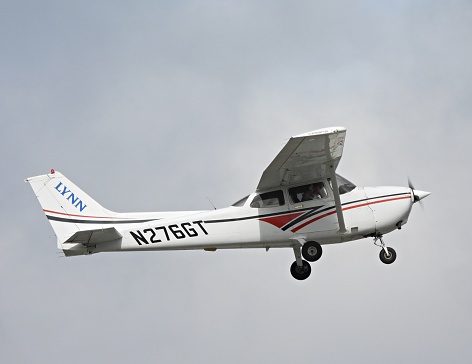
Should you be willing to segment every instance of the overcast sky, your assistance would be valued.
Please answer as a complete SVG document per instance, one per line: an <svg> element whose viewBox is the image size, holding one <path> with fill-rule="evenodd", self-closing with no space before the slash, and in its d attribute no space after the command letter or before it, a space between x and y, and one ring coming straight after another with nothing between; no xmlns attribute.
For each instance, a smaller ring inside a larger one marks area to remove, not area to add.
<svg viewBox="0 0 472 364"><path fill-rule="evenodd" d="M463 363L472 360L472 277L470 223L470 146L472 103L472 3L468 1L100 1L5 1L0 7L0 139L1 165L0 362L5 363L198 363L356 363ZM207 197L218 207L224 207L254 190L262 173L290 136L337 124L347 128L346 144L338 172L359 185L406 185L408 175L418 189L432 192L421 208L415 204L408 225L384 238L397 252L397 261L390 267L381 263L371 239L325 247L322 259L312 265L312 276L305 281L295 281L288 270L294 259L291 249L200 252L103 253L86 257L61 258L53 232L25 178L58 169L107 208L118 211L143 211L212 209Z"/></svg>

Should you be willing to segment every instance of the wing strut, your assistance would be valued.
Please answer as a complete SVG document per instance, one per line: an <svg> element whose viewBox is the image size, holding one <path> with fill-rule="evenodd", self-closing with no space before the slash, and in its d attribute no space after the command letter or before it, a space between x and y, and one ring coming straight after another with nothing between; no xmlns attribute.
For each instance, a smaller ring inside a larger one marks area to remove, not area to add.
<svg viewBox="0 0 472 364"><path fill-rule="evenodd" d="M341 203L339 191L337 180L335 172L335 168L333 164L329 164L329 172L330 174L334 197L339 227L338 233L345 234L347 231L345 224Z"/></svg>

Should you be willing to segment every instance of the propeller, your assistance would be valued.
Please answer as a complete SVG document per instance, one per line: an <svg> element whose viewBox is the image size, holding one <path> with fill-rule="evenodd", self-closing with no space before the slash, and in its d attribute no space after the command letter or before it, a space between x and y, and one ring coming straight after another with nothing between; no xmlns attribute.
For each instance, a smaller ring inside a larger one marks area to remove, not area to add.
<svg viewBox="0 0 472 364"><path fill-rule="evenodd" d="M410 178L408 178L408 185L409 187L412 191L414 198L414 203L419 202L421 207L424 209L423 205L421 201L421 200L431 194L429 193L431 192L419 191L421 190L416 190Z"/></svg>

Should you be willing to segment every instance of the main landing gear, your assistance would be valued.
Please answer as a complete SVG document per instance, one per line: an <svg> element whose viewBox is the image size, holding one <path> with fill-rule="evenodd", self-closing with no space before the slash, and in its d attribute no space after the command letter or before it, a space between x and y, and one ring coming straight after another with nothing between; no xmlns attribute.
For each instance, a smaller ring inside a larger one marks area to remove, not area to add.
<svg viewBox="0 0 472 364"><path fill-rule="evenodd" d="M383 241L382 236L380 235L375 237L374 238L374 244L382 248L379 255L380 260L385 264L389 264L393 263L396 259L396 253L394 249L390 247L387 247ZM380 241L380 243L377 242Z"/></svg>
<svg viewBox="0 0 472 364"><path fill-rule="evenodd" d="M321 257L322 253L322 249L320 244L313 241L308 242L304 243L302 247L298 244L293 247L296 260L292 265L290 270L293 277L298 280L304 280L310 276L311 272L311 265L306 261L312 262L317 261ZM303 257L305 260L302 259L302 255Z"/></svg>

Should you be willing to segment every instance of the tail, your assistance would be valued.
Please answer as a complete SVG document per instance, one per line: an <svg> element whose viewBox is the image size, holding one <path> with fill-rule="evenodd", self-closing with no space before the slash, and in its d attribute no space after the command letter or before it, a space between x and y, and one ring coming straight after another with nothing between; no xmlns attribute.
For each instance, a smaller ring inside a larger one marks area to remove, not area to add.
<svg viewBox="0 0 472 364"><path fill-rule="evenodd" d="M63 250L66 255L80 255L90 253L87 245L99 242L108 242L122 237L115 228L109 228L112 219L118 215L102 206L59 172L52 170L50 174L43 175L26 179L25 181L30 184L40 203L42 208L52 227L58 239L58 248Z"/></svg>

